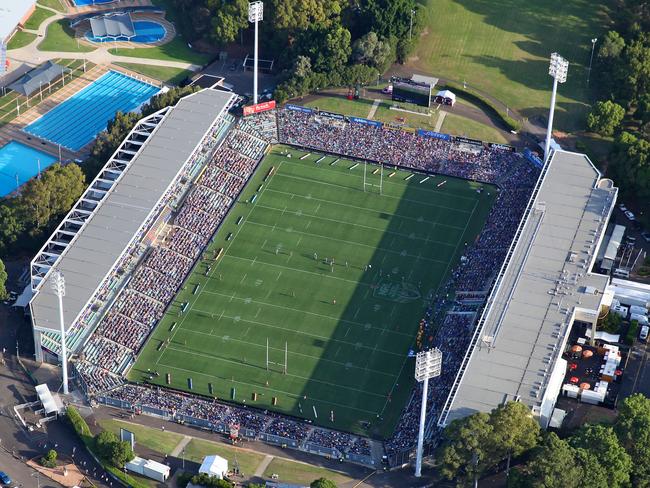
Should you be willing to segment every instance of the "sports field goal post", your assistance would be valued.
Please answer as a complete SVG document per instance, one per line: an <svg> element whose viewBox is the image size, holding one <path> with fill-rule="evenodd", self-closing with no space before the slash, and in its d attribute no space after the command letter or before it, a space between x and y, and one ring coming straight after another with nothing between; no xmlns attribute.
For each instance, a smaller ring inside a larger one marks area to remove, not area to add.
<svg viewBox="0 0 650 488"><path fill-rule="evenodd" d="M383 164L380 163L378 170L372 172L373 175L379 172L379 184L368 182L367 174L367 170L368 162L364 160L363 181L363 191L366 192L369 186L371 191L374 187L379 189L379 194L382 195L383 193Z"/></svg>
<svg viewBox="0 0 650 488"><path fill-rule="evenodd" d="M284 359L284 363L278 362L270 361L269 356L269 340L267 337L266 342L266 370L269 371L271 370L271 366L278 366L282 367L282 373L287 375L288 351L288 342L285 341Z"/></svg>

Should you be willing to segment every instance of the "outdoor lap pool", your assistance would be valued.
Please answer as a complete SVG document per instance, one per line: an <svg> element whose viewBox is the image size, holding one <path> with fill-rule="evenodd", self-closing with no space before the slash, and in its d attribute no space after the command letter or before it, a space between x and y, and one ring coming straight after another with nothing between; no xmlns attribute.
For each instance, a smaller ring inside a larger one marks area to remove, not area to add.
<svg viewBox="0 0 650 488"><path fill-rule="evenodd" d="M134 21L133 24L135 36L130 38L124 37L98 36L93 36L92 31L88 31L85 35L86 39L92 42L107 42L126 41L138 43L153 43L162 40L166 34L166 30L160 23L151 21Z"/></svg>
<svg viewBox="0 0 650 488"><path fill-rule="evenodd" d="M70 149L74 151L78 151L94 139L100 131L106 129L108 121L112 119L118 111L128 112L136 109L159 91L157 87L145 82L115 71L110 71L105 74L24 128L24 131L46 140Z"/></svg>
<svg viewBox="0 0 650 488"><path fill-rule="evenodd" d="M3 197L17 189L17 187L23 184L38 174L39 170L42 171L57 161L57 158L48 154L16 141L12 141L0 148L0 197Z"/></svg>
<svg viewBox="0 0 650 488"><path fill-rule="evenodd" d="M84 6L100 4L104 4L113 2L116 0L73 0L73 3L77 6Z"/></svg>

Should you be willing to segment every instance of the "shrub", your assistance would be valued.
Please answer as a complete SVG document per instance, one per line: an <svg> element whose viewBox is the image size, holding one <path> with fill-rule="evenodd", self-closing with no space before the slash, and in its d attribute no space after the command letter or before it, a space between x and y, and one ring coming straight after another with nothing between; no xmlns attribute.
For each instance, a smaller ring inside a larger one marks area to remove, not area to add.
<svg viewBox="0 0 650 488"><path fill-rule="evenodd" d="M57 453L54 449L50 449L46 454L46 455L42 457L40 461L41 465L46 466L44 467L52 468L56 467Z"/></svg>
<svg viewBox="0 0 650 488"><path fill-rule="evenodd" d="M87 445L92 438L92 434L88 425L83 417L81 416L76 408L72 406L68 406L66 412L68 420L71 424L76 432Z"/></svg>

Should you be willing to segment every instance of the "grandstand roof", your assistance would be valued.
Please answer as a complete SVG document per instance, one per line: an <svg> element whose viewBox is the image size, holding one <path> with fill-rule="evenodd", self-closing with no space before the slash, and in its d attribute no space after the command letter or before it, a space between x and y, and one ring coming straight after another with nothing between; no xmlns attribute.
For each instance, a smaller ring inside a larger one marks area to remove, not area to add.
<svg viewBox="0 0 650 488"><path fill-rule="evenodd" d="M555 365L563 351L574 317L584 320L595 319L593 311L597 312L609 277L589 273L615 201L617 189L603 184L599 185L600 175L585 155L556 150L541 182L530 213L501 280L492 294L474 338L476 345L464 370L459 373L457 387L451 394L440 422L445 424L478 411L488 412L502 403L518 399L532 408L540 409ZM565 371L558 367L557 376Z"/></svg>
<svg viewBox="0 0 650 488"><path fill-rule="evenodd" d="M207 89L182 98L165 116L131 161L118 180L93 211L93 215L78 232L54 265L61 271L65 278L64 316L66 330L72 325L103 280L111 270L161 199L214 122L224 113L233 95L222 91ZM51 272L40 283L31 304L33 327L49 330L58 330L57 299L50 285Z"/></svg>

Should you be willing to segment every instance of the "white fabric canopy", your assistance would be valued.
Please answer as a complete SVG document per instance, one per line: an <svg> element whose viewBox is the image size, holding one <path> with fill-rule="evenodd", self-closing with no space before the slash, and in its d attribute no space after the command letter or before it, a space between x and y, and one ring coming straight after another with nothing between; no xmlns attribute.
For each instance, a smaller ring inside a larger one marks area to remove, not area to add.
<svg viewBox="0 0 650 488"><path fill-rule="evenodd" d="M221 479L227 474L228 470L228 462L226 459L216 455L208 456L205 457L199 470L199 473L205 473L211 476L216 476Z"/></svg>

